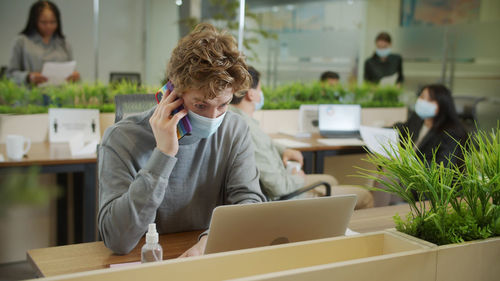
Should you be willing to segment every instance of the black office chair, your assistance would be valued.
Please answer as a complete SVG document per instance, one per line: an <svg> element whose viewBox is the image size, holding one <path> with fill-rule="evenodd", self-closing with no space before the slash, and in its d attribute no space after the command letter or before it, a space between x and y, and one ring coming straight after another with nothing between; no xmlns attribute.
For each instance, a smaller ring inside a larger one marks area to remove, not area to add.
<svg viewBox="0 0 500 281"><path fill-rule="evenodd" d="M478 123L477 112L477 104L485 99L485 97L460 96L459 96L453 97L457 113L463 124L468 132L476 132L476 124Z"/></svg>
<svg viewBox="0 0 500 281"><path fill-rule="evenodd" d="M1 66L0 69L0 79L3 79L5 76L7 72L7 66Z"/></svg>
<svg viewBox="0 0 500 281"><path fill-rule="evenodd" d="M157 104L156 99L154 94L130 94L126 95L115 95L115 107L116 105L115 114L115 123L129 116L144 112L150 109Z"/></svg>
<svg viewBox="0 0 500 281"><path fill-rule="evenodd" d="M270 198L270 197L266 195L268 199L278 201L284 200L288 200L298 196L309 191L319 187L324 186L326 190L325 197L330 196L331 196L331 186L329 183L320 181L322 182L317 182L303 187L292 192L288 194L283 195L277 198Z"/></svg>
<svg viewBox="0 0 500 281"><path fill-rule="evenodd" d="M141 85L141 77L140 73L130 72L111 72L110 75L110 83L112 84L117 82L126 81L137 84L137 85Z"/></svg>

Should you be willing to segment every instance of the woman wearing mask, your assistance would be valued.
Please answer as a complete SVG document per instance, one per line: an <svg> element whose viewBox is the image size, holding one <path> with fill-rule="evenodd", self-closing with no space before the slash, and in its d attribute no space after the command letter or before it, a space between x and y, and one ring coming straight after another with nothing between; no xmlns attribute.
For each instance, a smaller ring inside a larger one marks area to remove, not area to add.
<svg viewBox="0 0 500 281"><path fill-rule="evenodd" d="M464 143L467 138L467 133L458 117L450 91L445 86L438 84L424 86L420 93L415 106L415 111L405 123L399 123L394 126L399 130L404 138L411 138L422 159L428 163L432 160L433 154L433 150L436 150L436 162L442 162L446 165L453 164L460 164L461 152L457 142ZM394 195L379 191L374 191L373 195L376 207L402 202L402 199ZM384 188L384 187L375 182L375 187Z"/></svg>
<svg viewBox="0 0 500 281"><path fill-rule="evenodd" d="M41 73L44 62L64 62L73 60L73 54L70 46L65 39L62 29L60 14L59 10L56 5L49 1L37 1L31 6L28 21L25 28L21 32L14 45L7 73L7 77L13 80L19 84L28 84L37 85L48 80ZM66 79L69 81L78 81L80 77L79 73L75 71Z"/></svg>
<svg viewBox="0 0 500 281"><path fill-rule="evenodd" d="M371 57L365 61L364 70L364 80L370 82L378 84L382 78L390 76L397 75L396 82L399 86L404 80L402 65L402 58L400 55L391 53L392 40L390 35L385 32L380 32L375 39L376 50L372 57Z"/></svg>
<svg viewBox="0 0 500 281"><path fill-rule="evenodd" d="M410 137L424 159L428 162L432 159L432 150L437 149L436 161L448 164L449 162L456 163L459 150L457 147L457 141L464 142L468 136L465 129L460 121L456 111L450 90L444 86L439 84L432 84L424 87L420 93L415 106L415 113L411 115L407 122L400 124L396 124L396 128L399 129L404 136Z"/></svg>

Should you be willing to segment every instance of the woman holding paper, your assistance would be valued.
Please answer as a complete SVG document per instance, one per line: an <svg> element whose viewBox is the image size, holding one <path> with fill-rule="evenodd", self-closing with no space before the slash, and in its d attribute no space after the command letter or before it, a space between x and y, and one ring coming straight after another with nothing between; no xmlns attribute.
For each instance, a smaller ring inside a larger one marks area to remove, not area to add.
<svg viewBox="0 0 500 281"><path fill-rule="evenodd" d="M73 60L73 54L70 46L62 32L61 18L59 10L56 5L49 1L37 1L30 7L29 17L26 26L21 32L14 45L7 73L7 77L14 80L19 84L28 84L37 85L47 81L47 78L41 74L42 69L45 62L65 62ZM80 80L79 72L75 71L65 79L68 81L76 81Z"/></svg>

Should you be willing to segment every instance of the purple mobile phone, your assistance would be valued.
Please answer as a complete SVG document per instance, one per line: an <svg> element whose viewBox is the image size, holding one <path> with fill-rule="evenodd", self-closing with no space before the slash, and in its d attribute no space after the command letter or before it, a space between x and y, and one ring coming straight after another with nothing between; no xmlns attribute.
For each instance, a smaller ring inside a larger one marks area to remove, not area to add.
<svg viewBox="0 0 500 281"><path fill-rule="evenodd" d="M191 132L192 131L192 127L189 120L188 116L186 115L187 116L183 117L177 125L177 135L178 139L180 139L185 135ZM166 97L167 89L171 92L174 90L174 85L169 81L164 86L159 89L155 96L158 103L160 103L160 101L165 95ZM183 105L182 105L176 109L171 114L175 114L181 110L184 109ZM159 97L160 93L162 95Z"/></svg>

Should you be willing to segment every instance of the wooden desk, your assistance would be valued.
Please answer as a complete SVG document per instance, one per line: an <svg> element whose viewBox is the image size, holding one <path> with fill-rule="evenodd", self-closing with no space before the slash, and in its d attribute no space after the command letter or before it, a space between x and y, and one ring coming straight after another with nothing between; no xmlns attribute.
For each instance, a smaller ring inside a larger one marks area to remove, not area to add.
<svg viewBox="0 0 500 281"><path fill-rule="evenodd" d="M66 187L67 183L67 173L75 173L74 180L75 191L81 191L82 203L82 208L75 208L78 219L82 218L84 222L75 226L76 230L75 234L82 237L76 239L85 242L96 241L96 192L97 188L96 163L96 156L76 157L72 157L68 143L45 143L32 143L30 150L24 158L18 161L14 161L7 158L6 149L5 144L0 145L0 152L4 157L6 161L0 163L0 174L7 174L19 169L26 170L33 166L40 166L40 172L45 173L54 173L58 175L58 185ZM67 218L67 204L64 197L62 200L58 200L58 244L67 244L66 224ZM80 199L75 203L80 204Z"/></svg>
<svg viewBox="0 0 500 281"><path fill-rule="evenodd" d="M140 261L141 248L144 243L144 239L142 239L131 253L121 256L115 255L100 242L87 243L56 247L30 250L27 253L27 258L40 276L48 277L56 275L86 271L105 268L112 264ZM363 233L382 230L395 227L392 218L396 213L404 216L409 210L409 205L400 205L360 210L355 211L349 225L352 230ZM198 235L203 231L192 231L180 233L161 235L160 239L164 252L164 259L176 258L196 243Z"/></svg>
<svg viewBox="0 0 500 281"><path fill-rule="evenodd" d="M329 156L364 153L366 152L363 146L337 146L327 145L320 142L317 140L324 138L318 133L313 133L311 137L305 138L299 138L284 134L279 133L277 134L270 134L270 137L274 139L279 138L286 138L295 141L306 143L311 145L307 147L293 148L300 151L301 151L304 157L304 172L307 174L313 173L318 174L322 174L324 170L324 157Z"/></svg>

